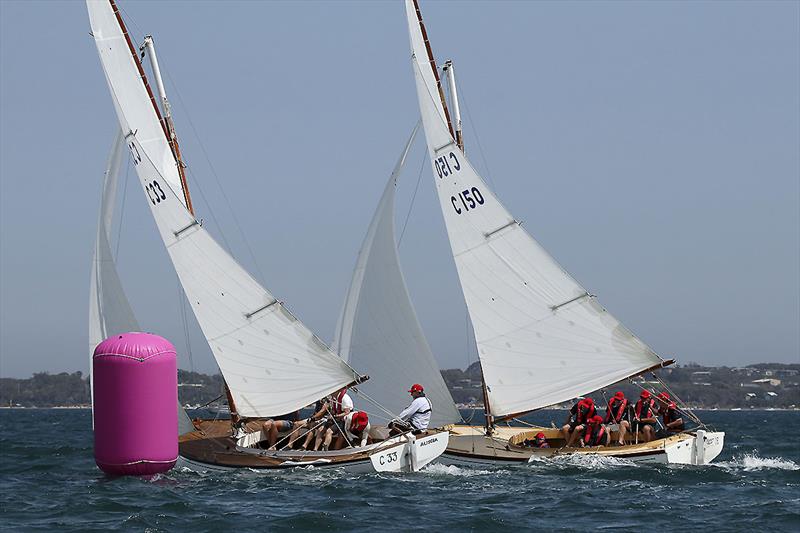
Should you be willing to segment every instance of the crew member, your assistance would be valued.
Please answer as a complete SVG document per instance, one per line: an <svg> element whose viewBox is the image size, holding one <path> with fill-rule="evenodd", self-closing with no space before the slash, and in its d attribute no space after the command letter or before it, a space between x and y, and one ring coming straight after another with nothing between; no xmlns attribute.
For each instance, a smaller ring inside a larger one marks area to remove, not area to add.
<svg viewBox="0 0 800 533"><path fill-rule="evenodd" d="M262 426L262 430L265 435L267 435L267 441L270 450L275 450L276 443L278 439L278 433L282 431L288 431L303 425L305 421L299 421L299 411L295 411L294 413L280 416L273 419L269 419L263 422Z"/></svg>
<svg viewBox="0 0 800 533"><path fill-rule="evenodd" d="M670 394L663 392L658 395L659 405L658 413L662 418L663 430L659 430L659 436L663 435L665 437L671 433L683 431L685 427L682 417L675 403L671 401Z"/></svg>
<svg viewBox="0 0 800 533"><path fill-rule="evenodd" d="M343 423L345 435L337 438L335 449L339 449L344 447L344 439L346 438L348 443L352 446L357 447L362 447L367 445L369 434L371 428L367 413L363 411L353 411L344 417Z"/></svg>
<svg viewBox="0 0 800 533"><path fill-rule="evenodd" d="M618 391L609 401L606 410L606 415L604 421L607 426L607 430L609 434L614 431L618 431L618 436L617 443L621 446L625 444L625 437L630 428L630 403L625 397L623 391Z"/></svg>
<svg viewBox="0 0 800 533"><path fill-rule="evenodd" d="M533 440L526 439L523 443L526 446L536 448L550 448L549 444L544 433L543 432L539 432L535 435Z"/></svg>
<svg viewBox="0 0 800 533"><path fill-rule="evenodd" d="M587 422L587 427L583 438L581 442L581 446L595 447L598 446L608 446L610 442L610 433L603 424L603 418L597 415L590 418Z"/></svg>
<svg viewBox="0 0 800 533"><path fill-rule="evenodd" d="M427 430L430 421L432 409L432 405L430 401L425 395L422 385L414 383L408 391L411 395L413 399L410 405L403 410L399 415L397 419L393 420L389 423L390 435L396 435L410 430L417 434Z"/></svg>
<svg viewBox="0 0 800 533"><path fill-rule="evenodd" d="M353 408L353 401L347 393L344 387L329 397L327 408L328 413L326 422L318 432L314 449L319 450L321 444L323 450L328 450L335 430L337 436L343 435L343 428L341 423L345 416L351 412Z"/></svg>
<svg viewBox="0 0 800 533"><path fill-rule="evenodd" d="M634 406L633 419L634 431L643 433L643 442L651 442L655 437L655 425L657 422L657 412L654 399L649 391L643 390L639 399Z"/></svg>
<svg viewBox="0 0 800 533"><path fill-rule="evenodd" d="M304 421L307 429L305 435L305 440L300 449L307 450L317 433L322 434L322 428L321 426L315 430L318 421L326 415L328 411L328 397L326 396L315 403L313 415ZM293 439L290 443L290 448L294 441Z"/></svg>
<svg viewBox="0 0 800 533"><path fill-rule="evenodd" d="M582 399L574 405L570 410L566 421L561 430L567 447L571 447L576 439L581 435L585 428L586 423L588 419L596 415L596 410L593 399L588 397Z"/></svg>

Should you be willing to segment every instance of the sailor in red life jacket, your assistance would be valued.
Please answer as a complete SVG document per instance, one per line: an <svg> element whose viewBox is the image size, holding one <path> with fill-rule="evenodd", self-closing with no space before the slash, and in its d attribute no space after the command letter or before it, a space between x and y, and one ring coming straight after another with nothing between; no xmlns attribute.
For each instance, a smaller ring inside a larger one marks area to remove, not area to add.
<svg viewBox="0 0 800 533"><path fill-rule="evenodd" d="M390 421L388 426L390 429L390 435L397 435L409 430L416 434L426 431L430 422L432 407L430 400L426 397L422 385L418 384L413 384L409 390L413 400L410 405L403 410L395 420Z"/></svg>
<svg viewBox="0 0 800 533"><path fill-rule="evenodd" d="M634 431L641 431L643 434L643 441L646 442L652 441L655 437L655 426L657 423L657 410L655 405L655 401L648 390L643 390L638 401L636 403L633 410L633 419Z"/></svg>
<svg viewBox="0 0 800 533"><path fill-rule="evenodd" d="M663 429L658 431L658 436L668 437L670 433L683 431L685 428L682 417L675 403L671 401L670 394L663 392L657 396L659 403L659 408L658 413L662 418Z"/></svg>
<svg viewBox="0 0 800 533"><path fill-rule="evenodd" d="M617 442L620 446L624 445L625 437L630 428L630 403L625 397L623 391L618 391L609 401L606 410L606 415L604 421L607 426L607 430L609 434L615 430L619 433Z"/></svg>
<svg viewBox="0 0 800 533"><path fill-rule="evenodd" d="M603 418L597 415L590 418L587 422L587 427L583 438L581 441L581 446L584 447L608 446L610 442L610 433L603 424Z"/></svg>
<svg viewBox="0 0 800 533"><path fill-rule="evenodd" d="M363 411L353 411L344 417L343 423L345 435L337 437L337 442L333 449L339 449L343 448L345 444L344 439L346 438L348 443L354 447L363 447L367 445L369 434L371 428L367 413Z"/></svg>
<svg viewBox="0 0 800 533"><path fill-rule="evenodd" d="M323 450L328 450L335 431L337 436L341 436L344 431L342 424L344 417L352 411L354 405L352 400L346 391L346 388L342 388L328 398L326 421L324 425L318 430L314 450L319 450L321 444Z"/></svg>
<svg viewBox="0 0 800 533"><path fill-rule="evenodd" d="M570 410L566 421L561 430L567 447L572 447L574 443L582 434L585 428L585 425L588 419L596 415L596 409L592 398L584 398L575 404Z"/></svg>

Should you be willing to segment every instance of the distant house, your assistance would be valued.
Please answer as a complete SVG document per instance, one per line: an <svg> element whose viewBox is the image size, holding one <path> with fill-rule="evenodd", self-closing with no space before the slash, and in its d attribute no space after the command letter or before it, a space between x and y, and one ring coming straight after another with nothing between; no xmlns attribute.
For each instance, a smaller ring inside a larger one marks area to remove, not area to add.
<svg viewBox="0 0 800 533"><path fill-rule="evenodd" d="M763 385L769 385L775 387L780 386L781 382L781 380L780 379L772 378L764 378L760 379L756 379L751 382L756 384Z"/></svg>

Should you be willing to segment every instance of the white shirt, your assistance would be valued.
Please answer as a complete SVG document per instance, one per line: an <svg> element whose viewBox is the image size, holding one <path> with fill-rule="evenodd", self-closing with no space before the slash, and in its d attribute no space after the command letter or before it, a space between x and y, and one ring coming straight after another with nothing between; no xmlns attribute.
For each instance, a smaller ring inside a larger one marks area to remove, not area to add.
<svg viewBox="0 0 800 533"><path fill-rule="evenodd" d="M352 419L356 412L350 412L344 419L344 429L346 438L352 443L355 444L357 439L361 438L359 446L366 446L368 437L371 427L369 422L366 427L361 433L361 435L357 435L351 432L350 428L352 421Z"/></svg>
<svg viewBox="0 0 800 533"><path fill-rule="evenodd" d="M337 402L338 395L331 396L331 402L330 406L332 414L344 412L348 409L352 411L354 404L350 396L346 393L342 396L341 402ZM340 405L340 409L336 409Z"/></svg>
<svg viewBox="0 0 800 533"><path fill-rule="evenodd" d="M431 402L425 396L421 396L414 399L411 404L400 413L399 418L410 423L415 429L424 430L428 428L430 421L432 406Z"/></svg>

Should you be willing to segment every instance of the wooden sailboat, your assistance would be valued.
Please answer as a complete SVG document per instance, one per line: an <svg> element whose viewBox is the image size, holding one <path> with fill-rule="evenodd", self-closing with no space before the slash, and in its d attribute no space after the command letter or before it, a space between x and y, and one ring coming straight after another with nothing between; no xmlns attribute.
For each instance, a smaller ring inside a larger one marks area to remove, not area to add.
<svg viewBox="0 0 800 533"><path fill-rule="evenodd" d="M418 100L436 187L462 289L472 323L482 369L486 426L480 433L473 427L455 427L442 461L458 464L524 462L535 456L565 453L555 431L545 431L553 448L534 452L519 445L533 433L496 425L535 410L588 394L617 382L670 365L612 316L590 293L561 268L505 208L465 156L452 62L446 64L455 118L451 114L417 1L406 0L405 4ZM566 449L570 453L596 453L640 460L700 464L710 463L721 451L725 433L700 429L640 444L634 434L634 444L604 449Z"/></svg>
<svg viewBox="0 0 800 533"><path fill-rule="evenodd" d="M376 433L371 444L336 451L310 452L287 449L276 451L262 450L259 444L265 437L258 428L264 419L294 412L338 390L358 384L367 379L335 354L277 299L246 272L210 235L193 213L177 139L151 38L142 46L150 60L160 99L156 98L114 0L86 0L91 27L124 139L160 234L188 300L223 375L231 408L250 431L235 431L229 421L202 421L178 439L183 464L203 468L230 468L281 469L308 466L341 467L354 471L413 471L423 467L444 451L448 441L447 431L432 431L422 435L405 434L385 439ZM135 325L130 312L122 326Z"/></svg>

